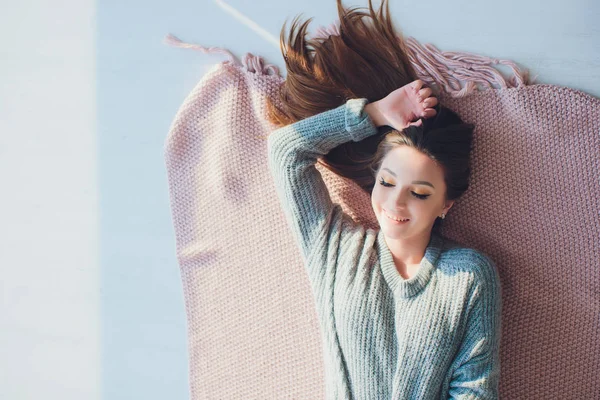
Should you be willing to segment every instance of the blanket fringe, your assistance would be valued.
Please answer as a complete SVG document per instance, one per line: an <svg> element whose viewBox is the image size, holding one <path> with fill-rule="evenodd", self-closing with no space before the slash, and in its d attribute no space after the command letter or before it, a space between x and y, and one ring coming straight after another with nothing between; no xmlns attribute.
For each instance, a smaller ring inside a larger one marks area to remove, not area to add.
<svg viewBox="0 0 600 400"><path fill-rule="evenodd" d="M249 72L258 73L264 75L272 75L281 76L279 70L277 66L273 64L269 64L265 65L262 57L247 53L242 60L244 68L246 68ZM270 70L271 74L268 74Z"/></svg>
<svg viewBox="0 0 600 400"><path fill-rule="evenodd" d="M434 46L430 44L421 45L415 38L409 37L405 40L407 47L408 57L419 79L432 86L437 86L452 97L463 97L477 91L497 88L504 89L520 87L530 84L528 71L522 71L514 62L462 52L441 52ZM262 57L247 53L240 62L229 50L217 47L211 47L207 48L196 44L185 43L170 33L165 39L165 43L175 47L186 48L213 54L225 54L228 58L225 62L240 66L250 73L281 76L278 67L272 64L265 64ZM319 27L312 37L325 39L332 35L340 35L339 22L336 21L327 27ZM512 70L512 75L509 79L505 78L495 66L504 65Z"/></svg>
<svg viewBox="0 0 600 400"><path fill-rule="evenodd" d="M264 64L264 58L248 53L244 56L241 62L227 49L216 47L211 47L207 48L197 44L187 43L182 41L172 34L168 34L163 42L174 47L185 48L212 54L225 54L228 59L223 62L241 66L248 72L253 73L258 73L264 75L275 75L280 76L278 67L272 64Z"/></svg>
<svg viewBox="0 0 600 400"><path fill-rule="evenodd" d="M440 52L437 48L430 44L421 45L416 39L410 37L405 40L409 59L418 77L428 84L437 86L452 97L463 97L476 91L482 91L486 89L494 89L494 85L501 89L524 86L530 83L528 71L521 71L514 62L487 57L464 52ZM312 36L313 39L325 39L333 35L340 35L339 21L337 20L326 27L320 26ZM512 70L513 76L507 80L494 65L505 65Z"/></svg>
<svg viewBox="0 0 600 400"><path fill-rule="evenodd" d="M521 87L529 84L529 72L520 70L516 64L509 60L504 60L482 56L464 52L441 52L434 46L430 44L423 45L410 36L406 40L409 58L419 78L427 83L438 85L453 98L463 97L473 92L485 90L479 88L478 84L487 89L494 89L494 85L501 89ZM511 68L513 75L507 80L494 65L504 65Z"/></svg>
<svg viewBox="0 0 600 400"><path fill-rule="evenodd" d="M233 64L239 64L238 60L235 57L231 52L227 50L222 48L214 47L207 48L196 44L186 43L182 41L178 38L171 34L167 34L163 42L174 47L185 48L203 52L206 53L218 54L216 53L225 54L228 58L228 60L224 62L229 62Z"/></svg>

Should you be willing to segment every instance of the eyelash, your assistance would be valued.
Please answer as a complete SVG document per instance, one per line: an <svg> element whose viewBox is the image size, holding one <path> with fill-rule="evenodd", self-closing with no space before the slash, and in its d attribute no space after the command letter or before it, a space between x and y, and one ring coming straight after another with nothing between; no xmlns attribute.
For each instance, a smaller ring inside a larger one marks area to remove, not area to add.
<svg viewBox="0 0 600 400"><path fill-rule="evenodd" d="M421 195L411 191L412 194L416 197L423 200L430 196L431 195ZM380 184L385 187L388 187L395 186L385 182L383 178L380 178Z"/></svg>

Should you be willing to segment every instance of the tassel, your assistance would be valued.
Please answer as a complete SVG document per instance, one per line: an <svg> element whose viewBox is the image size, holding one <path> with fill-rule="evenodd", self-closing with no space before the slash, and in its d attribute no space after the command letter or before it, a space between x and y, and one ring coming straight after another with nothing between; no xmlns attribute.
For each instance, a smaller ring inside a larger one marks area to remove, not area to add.
<svg viewBox="0 0 600 400"><path fill-rule="evenodd" d="M406 39L408 57L419 79L432 86L437 86L452 97L464 97L478 90L497 88L501 89L516 88L531 84L528 71L521 71L514 62L487 57L464 52L441 52L434 46L430 44L421 45L416 39L410 37ZM185 43L170 33L165 39L165 43L175 47L188 48L208 53L219 53L227 55L227 62L243 67L247 72L268 75L281 76L278 67L272 64L264 65L263 59L250 53L245 55L240 63L231 52L226 49L216 47L206 48L195 44ZM340 35L338 21L327 27L319 27L312 37L326 39L332 35ZM513 75L507 80L495 66L500 64L510 68Z"/></svg>
<svg viewBox="0 0 600 400"><path fill-rule="evenodd" d="M196 44L186 43L182 41L172 34L168 34L164 40L165 43L174 47L187 48L207 53L218 54L216 53L225 54L229 59L226 61L234 65L245 67L246 72L257 73L264 75L270 75L281 76L279 70L276 65L270 64L264 65L263 59L248 52L243 58L241 63L229 50L223 48L213 47L207 48Z"/></svg>
<svg viewBox="0 0 600 400"><path fill-rule="evenodd" d="M264 75L269 75L281 76L278 67L272 64L267 64L266 67L263 63L263 59L248 52L244 57L242 61L244 66L248 72L257 73Z"/></svg>
<svg viewBox="0 0 600 400"><path fill-rule="evenodd" d="M503 60L462 52L441 52L431 44L422 45L415 39L410 37L405 40L408 56L418 78L430 85L435 85L453 97L463 97L476 91L495 88L504 89L520 87L530 84L528 71L521 71L513 61ZM332 35L340 35L338 20L326 27L319 27L312 37L314 39L326 39ZM493 67L500 64L510 68L513 75L507 80L498 69Z"/></svg>
<svg viewBox="0 0 600 400"><path fill-rule="evenodd" d="M407 45L409 58L419 78L427 83L437 85L452 97L463 97L480 89L478 85L493 90L495 85L502 89L521 87L529 84L529 71L521 71L515 63L511 61L498 59L462 52L441 52L431 44L422 45L410 36L406 41ZM493 66L498 64L507 66L512 70L513 76L508 80ZM461 88L461 81L465 84Z"/></svg>
<svg viewBox="0 0 600 400"><path fill-rule="evenodd" d="M231 52L227 50L222 48L214 47L207 48L196 44L186 43L182 41L178 38L171 34L167 34L163 42L174 47L186 48L195 50L200 51L205 53L218 54L225 54L228 58L228 60L224 62L229 62L234 65L240 65L239 61L235 57Z"/></svg>

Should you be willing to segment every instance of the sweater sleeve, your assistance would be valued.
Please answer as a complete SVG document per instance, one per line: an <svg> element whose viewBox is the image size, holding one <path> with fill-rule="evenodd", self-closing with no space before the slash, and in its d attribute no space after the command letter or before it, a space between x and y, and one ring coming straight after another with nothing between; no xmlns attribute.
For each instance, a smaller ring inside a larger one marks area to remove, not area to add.
<svg viewBox="0 0 600 400"><path fill-rule="evenodd" d="M498 391L500 376L500 362L501 316L502 309L501 302L501 289L499 276L492 261L484 257L482 272L479 276L478 283L474 290L469 303L469 312L467 320L465 334L456 361L449 388L449 398L462 400L473 399L492 399L496 400L500 397Z"/></svg>
<svg viewBox="0 0 600 400"><path fill-rule="evenodd" d="M315 165L318 157L324 156L332 149L351 140L357 142L377 133L377 129L364 109L368 99L351 99L339 107L307 118L273 131L268 139L269 166L285 216L306 260L315 245L315 240L332 226L337 218L342 218L341 208L333 205L325 183Z"/></svg>

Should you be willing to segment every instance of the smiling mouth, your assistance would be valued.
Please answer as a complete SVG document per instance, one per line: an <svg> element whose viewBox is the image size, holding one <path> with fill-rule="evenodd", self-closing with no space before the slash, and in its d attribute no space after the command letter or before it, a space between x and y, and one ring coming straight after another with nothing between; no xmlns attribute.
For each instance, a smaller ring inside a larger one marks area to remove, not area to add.
<svg viewBox="0 0 600 400"><path fill-rule="evenodd" d="M391 220L400 223L407 222L411 219L407 219L397 218L391 216L384 211L385 216L389 219Z"/></svg>

